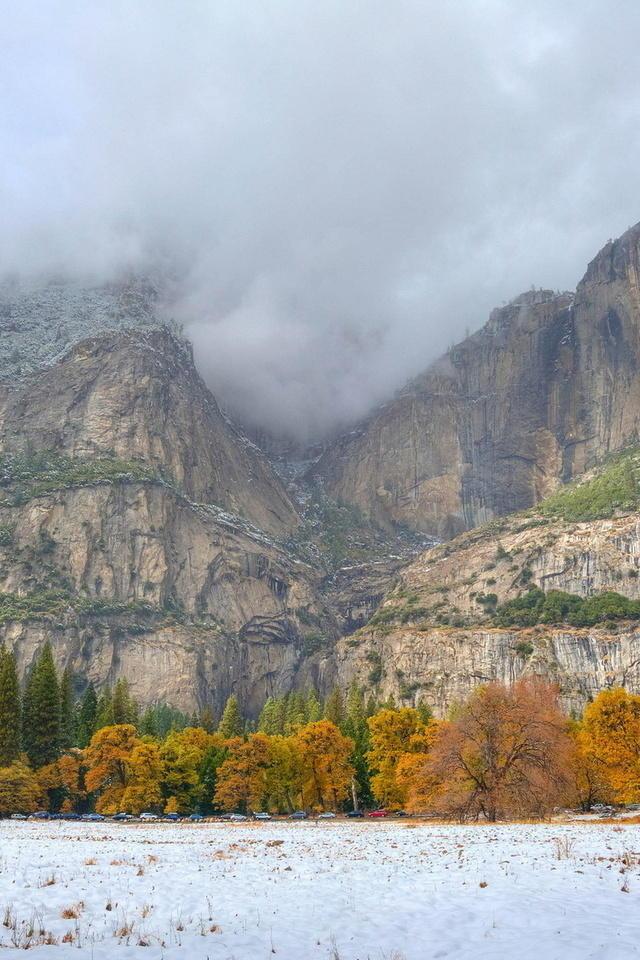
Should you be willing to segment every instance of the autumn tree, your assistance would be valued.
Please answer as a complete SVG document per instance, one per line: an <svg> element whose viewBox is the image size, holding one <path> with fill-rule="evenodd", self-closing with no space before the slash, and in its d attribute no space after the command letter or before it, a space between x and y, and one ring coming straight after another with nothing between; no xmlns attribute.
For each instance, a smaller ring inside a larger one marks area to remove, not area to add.
<svg viewBox="0 0 640 960"><path fill-rule="evenodd" d="M84 783L84 758L81 750L73 749L52 763L40 768L37 772L37 779L42 795L46 797L46 806L48 810L60 810L67 812L78 809L84 805L86 798L86 791Z"/></svg>
<svg viewBox="0 0 640 960"><path fill-rule="evenodd" d="M19 683L14 655L2 645L0 649L0 767L9 766L19 758L21 749L21 703Z"/></svg>
<svg viewBox="0 0 640 960"><path fill-rule="evenodd" d="M307 725L300 730L296 737L302 757L302 794L304 805L313 808L337 810L348 795L355 770L349 759L355 746L352 740L342 734L335 724L328 720L324 719Z"/></svg>
<svg viewBox="0 0 640 960"><path fill-rule="evenodd" d="M482 817L490 821L517 816L544 816L560 802L568 787L571 745L566 718L559 709L556 688L538 681L521 680L509 687L494 683L476 689L451 722L441 724L432 749L424 764L424 775L428 784L432 782L431 803L433 809L445 815L465 819Z"/></svg>
<svg viewBox="0 0 640 960"><path fill-rule="evenodd" d="M97 731L85 751L85 759L87 770L85 779L86 787L89 792L101 792L95 808L100 812L114 815L122 808L123 796L129 781L130 772L128 762L134 749L141 743L132 724L106 726Z"/></svg>
<svg viewBox="0 0 640 960"><path fill-rule="evenodd" d="M60 753L60 689L51 646L48 641L44 646L29 676L25 691L23 707L23 741L26 752L32 765L36 768L51 763L57 759Z"/></svg>
<svg viewBox="0 0 640 960"><path fill-rule="evenodd" d="M145 810L160 810L163 805L161 785L165 771L165 766L161 753L160 745L151 741L140 741L132 749L126 761L126 783L121 802L122 806L128 811L136 815Z"/></svg>
<svg viewBox="0 0 640 960"><path fill-rule="evenodd" d="M406 763L403 777L398 779L398 764L405 754L425 754L428 746L420 737L425 732L425 725L416 709L407 707L397 709L383 709L368 720L371 746L366 757L372 771L371 786L375 798L379 804L391 807L404 807L407 798L408 782Z"/></svg>
<svg viewBox="0 0 640 960"><path fill-rule="evenodd" d="M221 734L212 734L201 728L188 727L183 730L170 732L161 746L161 756L164 763L163 786L167 812L176 812L183 813L193 811L207 801L213 794L215 787L202 778L206 768L206 761L213 750L224 750L224 742ZM220 761L224 760L225 752Z"/></svg>
<svg viewBox="0 0 640 960"><path fill-rule="evenodd" d="M37 779L26 763L19 760L9 765L0 767L0 816L6 816L16 813L29 814L36 810L41 792Z"/></svg>
<svg viewBox="0 0 640 960"><path fill-rule="evenodd" d="M280 813L291 812L300 804L303 780L303 761L299 742L295 736L287 737L280 735L269 736L269 761L265 772L264 787L266 808Z"/></svg>
<svg viewBox="0 0 640 960"><path fill-rule="evenodd" d="M594 750L594 744L583 723L574 721L569 725L573 746L571 761L571 781L566 800L567 805L578 805L585 811L589 811L595 803L607 803L615 800L615 793L608 777L607 766Z"/></svg>
<svg viewBox="0 0 640 960"><path fill-rule="evenodd" d="M618 803L640 802L640 696L628 693L622 687L600 692L593 702L586 707L583 719L583 726L586 748L595 761L602 766L606 778Z"/></svg>
<svg viewBox="0 0 640 960"><path fill-rule="evenodd" d="M227 741L228 755L219 768L214 799L215 804L224 810L238 810L244 812L262 809L266 791L266 771L270 760L269 745L269 737L261 733L253 733L246 741L238 737Z"/></svg>

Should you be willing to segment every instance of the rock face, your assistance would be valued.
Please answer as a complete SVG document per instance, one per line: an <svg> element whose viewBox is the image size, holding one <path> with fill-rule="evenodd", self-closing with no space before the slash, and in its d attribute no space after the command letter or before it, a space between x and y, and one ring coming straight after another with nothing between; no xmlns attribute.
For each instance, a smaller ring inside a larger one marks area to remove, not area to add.
<svg viewBox="0 0 640 960"><path fill-rule="evenodd" d="M283 486L261 452L226 419L195 370L188 346L166 330L111 333L77 344L62 361L29 377L0 399L0 448L3 452L46 449L80 458L113 456L127 460L138 459L160 470L193 501L212 503L243 516L266 531L280 536L294 529L299 518Z"/></svg>
<svg viewBox="0 0 640 960"><path fill-rule="evenodd" d="M640 421L640 224L606 246L591 263L574 296L543 291L529 292L493 313L486 327L454 348L357 429L330 447L314 469L334 497L356 505L386 527L401 524L445 539L494 517L530 506L606 454L637 438Z"/></svg>
<svg viewBox="0 0 640 960"><path fill-rule="evenodd" d="M509 683L520 676L534 674L558 682L566 709L579 709L601 689L618 684L640 694L640 627L633 622L583 627L545 625L500 628L494 625L495 607L523 594L532 586L586 597L612 590L634 600L640 599L640 516L635 512L606 519L578 522L532 513L496 521L429 550L406 566L369 624L338 643L335 661L324 665L344 686L355 679L383 697L394 696L400 703L413 704L423 698L442 716L453 703L463 700L477 684L494 680Z"/></svg>

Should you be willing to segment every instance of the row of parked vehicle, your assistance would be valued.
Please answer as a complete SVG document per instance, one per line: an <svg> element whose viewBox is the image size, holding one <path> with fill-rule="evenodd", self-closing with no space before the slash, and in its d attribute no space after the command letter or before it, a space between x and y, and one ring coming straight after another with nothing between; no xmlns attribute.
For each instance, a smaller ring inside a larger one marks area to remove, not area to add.
<svg viewBox="0 0 640 960"><path fill-rule="evenodd" d="M201 823L206 817L198 813L183 815L172 813L161 815L150 812L144 812L136 816L126 812L120 812L108 818L100 813L56 813L42 810L28 815L17 813L11 815L11 820L54 820L96 822L108 820L116 822L154 822L158 821ZM233 822L260 821L268 821L274 819L270 813L263 811L249 815L234 813L206 818L209 820ZM384 808L370 811L354 810L347 812L345 816L350 819L363 818L381 818L389 816L408 816L404 811L389 811ZM309 819L310 815L306 811L300 810L278 819L287 819L297 821ZM316 815L312 819L321 820L332 820L337 818L337 813L327 811Z"/></svg>

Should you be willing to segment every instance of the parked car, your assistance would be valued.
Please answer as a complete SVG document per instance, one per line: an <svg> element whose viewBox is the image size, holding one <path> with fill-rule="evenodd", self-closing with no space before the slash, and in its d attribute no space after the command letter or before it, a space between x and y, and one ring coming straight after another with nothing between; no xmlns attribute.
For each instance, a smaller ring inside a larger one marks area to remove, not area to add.
<svg viewBox="0 0 640 960"><path fill-rule="evenodd" d="M372 818L383 818L388 816L388 810L384 809L375 809L377 810L368 811L366 816Z"/></svg>
<svg viewBox="0 0 640 960"><path fill-rule="evenodd" d="M246 815L239 813L231 813L226 819L230 822L243 822L248 820L248 817Z"/></svg>
<svg viewBox="0 0 640 960"><path fill-rule="evenodd" d="M19 813L15 813L11 815L10 819L15 820L27 820L27 816L25 814Z"/></svg>
<svg viewBox="0 0 640 960"><path fill-rule="evenodd" d="M81 820L89 822L101 822L105 820L105 817L99 813L95 812L87 813L82 815Z"/></svg>
<svg viewBox="0 0 640 960"><path fill-rule="evenodd" d="M336 814L334 812L330 811L326 811L321 813L320 813L317 818L318 819L334 819L336 818Z"/></svg>
<svg viewBox="0 0 640 960"><path fill-rule="evenodd" d="M267 821L271 820L271 815L267 812L258 812L253 815L254 820L261 821Z"/></svg>
<svg viewBox="0 0 640 960"><path fill-rule="evenodd" d="M167 821L173 822L177 822L182 819L180 815L176 812L171 812L164 815L163 819Z"/></svg>
<svg viewBox="0 0 640 960"><path fill-rule="evenodd" d="M42 811L37 811L30 816L35 819L43 820L47 820L51 819L51 815L48 811L44 811L40 810Z"/></svg>
<svg viewBox="0 0 640 960"><path fill-rule="evenodd" d="M296 811L289 816L289 820L303 820L307 819L307 813L304 811Z"/></svg>
<svg viewBox="0 0 640 960"><path fill-rule="evenodd" d="M73 812L68 812L63 815L63 819L66 821L78 821L84 818L87 814L81 816L80 814Z"/></svg>
<svg viewBox="0 0 640 960"><path fill-rule="evenodd" d="M119 822L125 821L129 821L134 819L132 815L126 812L120 812L114 815L112 819Z"/></svg>
<svg viewBox="0 0 640 960"><path fill-rule="evenodd" d="M358 809L359 810L352 810L347 812L347 817L350 818L362 818L364 817L364 813L363 811Z"/></svg>
<svg viewBox="0 0 640 960"><path fill-rule="evenodd" d="M142 821L155 821L159 819L158 815L154 813L150 812L141 812L138 818Z"/></svg>
<svg viewBox="0 0 640 960"><path fill-rule="evenodd" d="M203 820L203 816L201 814L197 813L193 813L188 817L189 821L194 822L200 822Z"/></svg>

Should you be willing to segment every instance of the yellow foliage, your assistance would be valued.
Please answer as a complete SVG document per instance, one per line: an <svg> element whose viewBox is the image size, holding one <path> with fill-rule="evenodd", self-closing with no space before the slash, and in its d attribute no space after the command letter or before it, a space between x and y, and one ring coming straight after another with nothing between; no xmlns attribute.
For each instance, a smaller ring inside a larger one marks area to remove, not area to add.
<svg viewBox="0 0 640 960"><path fill-rule="evenodd" d="M600 764L604 770L604 775L618 802L627 803L640 801L640 696L627 693L623 688L615 688L600 693L592 703L585 709L583 721L584 748L595 763Z"/></svg>
<svg viewBox="0 0 640 960"><path fill-rule="evenodd" d="M316 809L331 809L335 811L346 798L355 772L349 758L354 750L354 741L344 736L332 722L326 719L307 724L294 737L299 747L302 761L302 797L304 806Z"/></svg>
<svg viewBox="0 0 640 960"><path fill-rule="evenodd" d="M37 805L41 790L37 779L25 761L21 760L5 767L0 767L0 815L6 816L15 813L30 813L37 809Z"/></svg>

